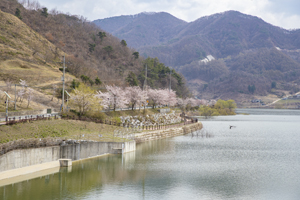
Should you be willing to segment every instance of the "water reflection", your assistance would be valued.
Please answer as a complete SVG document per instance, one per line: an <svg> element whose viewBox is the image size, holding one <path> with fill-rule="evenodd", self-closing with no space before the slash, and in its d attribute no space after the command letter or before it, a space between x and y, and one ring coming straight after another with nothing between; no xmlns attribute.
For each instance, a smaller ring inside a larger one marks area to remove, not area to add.
<svg viewBox="0 0 300 200"><path fill-rule="evenodd" d="M63 169L58 173L11 185L0 187L0 196L3 200L32 199L114 199L118 198L123 199L259 199L283 199L296 200L300 199L300 132L299 116L278 116L245 115L241 116L219 117L203 122L206 131L213 135L213 137L202 137L198 134L182 136L139 144L136 152L119 155L108 156L75 162L71 170ZM235 125L235 129L229 129L229 125Z"/></svg>
<svg viewBox="0 0 300 200"><path fill-rule="evenodd" d="M59 173L44 176L27 181L6 186L0 188L0 195L3 200L18 199L67 199L69 198L74 199L83 196L93 188L101 189L104 183L118 183L129 177L133 178L136 177L140 177L140 173L131 173L130 167L135 159L135 152L126 154L114 156L107 156L103 158L97 158L84 161L75 162L72 167L64 168L60 168Z"/></svg>

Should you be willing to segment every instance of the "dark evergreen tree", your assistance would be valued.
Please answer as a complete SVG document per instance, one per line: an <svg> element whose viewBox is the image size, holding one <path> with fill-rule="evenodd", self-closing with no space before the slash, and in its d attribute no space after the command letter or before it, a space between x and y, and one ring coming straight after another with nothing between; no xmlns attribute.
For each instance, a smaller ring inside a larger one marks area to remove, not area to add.
<svg viewBox="0 0 300 200"><path fill-rule="evenodd" d="M255 85L248 85L248 91L253 94L255 91L256 90Z"/></svg>
<svg viewBox="0 0 300 200"><path fill-rule="evenodd" d="M102 43L104 37L106 37L106 33L104 32L99 32L97 35L97 37L98 35Z"/></svg>
<svg viewBox="0 0 300 200"><path fill-rule="evenodd" d="M85 75L81 75L81 77L80 77L83 82L86 83L91 79L89 77Z"/></svg>
<svg viewBox="0 0 300 200"><path fill-rule="evenodd" d="M88 80L91 86L95 85L94 84L94 81L89 78Z"/></svg>
<svg viewBox="0 0 300 200"><path fill-rule="evenodd" d="M113 50L113 47L111 46L107 46L103 48L109 55Z"/></svg>
<svg viewBox="0 0 300 200"><path fill-rule="evenodd" d="M139 52L135 52L132 54L135 58L136 59L140 58L139 57Z"/></svg>
<svg viewBox="0 0 300 200"><path fill-rule="evenodd" d="M43 7L41 12L42 16L47 17L48 17L48 10L45 6L44 9Z"/></svg>
<svg viewBox="0 0 300 200"><path fill-rule="evenodd" d="M102 83L100 79L98 78L100 77L96 77L95 82L96 85L101 85Z"/></svg>
<svg viewBox="0 0 300 200"><path fill-rule="evenodd" d="M16 8L15 16L17 16L21 21L22 19L21 12L19 8Z"/></svg>
<svg viewBox="0 0 300 200"><path fill-rule="evenodd" d="M126 80L127 83L131 86L138 86L138 80L136 76L133 72L130 72L127 77Z"/></svg>
<svg viewBox="0 0 300 200"><path fill-rule="evenodd" d="M276 82L272 82L271 84L271 88L276 88Z"/></svg>
<svg viewBox="0 0 300 200"><path fill-rule="evenodd" d="M127 46L127 42L124 40L122 40L121 43L122 46Z"/></svg>
<svg viewBox="0 0 300 200"><path fill-rule="evenodd" d="M89 51L92 53L95 49L96 44L93 44L89 43Z"/></svg>
<svg viewBox="0 0 300 200"><path fill-rule="evenodd" d="M71 88L75 89L79 87L80 83L81 82L79 82L74 79L73 80L71 83Z"/></svg>

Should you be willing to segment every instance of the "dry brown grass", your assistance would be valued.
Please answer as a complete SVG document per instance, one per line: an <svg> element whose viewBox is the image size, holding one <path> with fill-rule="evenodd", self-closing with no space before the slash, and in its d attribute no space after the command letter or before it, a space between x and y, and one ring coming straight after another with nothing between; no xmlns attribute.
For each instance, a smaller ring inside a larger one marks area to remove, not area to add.
<svg viewBox="0 0 300 200"><path fill-rule="evenodd" d="M56 98L52 102L52 85L56 84L58 89L62 87L62 83L61 79L62 73L59 69L63 64L60 64L61 58L64 53L38 33L33 30L13 15L0 11L0 74L0 90L5 91L12 97L11 101L14 101L15 90L14 84L19 84L20 79L26 80L28 86L34 88L34 97L28 108L27 107L28 103L25 97L23 102L17 101L17 110L32 109L59 108L61 103ZM67 73L65 79L67 83L73 80L75 77ZM4 99L2 99L0 103L0 111L5 111ZM12 88L6 88L6 80L12 83ZM9 110L13 110L14 106L12 102L9 105ZM21 88L22 87L17 87L17 93ZM0 97L3 97L3 93L0 93Z"/></svg>
<svg viewBox="0 0 300 200"><path fill-rule="evenodd" d="M52 84L48 83L44 83L44 86L39 88L33 87L34 91L33 92L34 96L28 107L27 108L28 102L25 95L22 101L17 97L16 109L17 111L24 110L40 110L44 109L51 108L59 109L61 103L61 99L59 99L55 96L52 100L53 91ZM12 99L9 99L12 101L16 100L15 99L15 88L14 84L9 88L6 87L5 82L1 81L0 82L0 90L5 91L10 95ZM5 101L6 97L3 92L0 91L0 112L5 112ZM8 108L9 106L9 111L14 111L14 102L10 102ZM16 88L16 94L22 88L18 85ZM60 80L60 84L55 84L58 86L62 85ZM57 95L59 91L57 89L56 91L56 95Z"/></svg>

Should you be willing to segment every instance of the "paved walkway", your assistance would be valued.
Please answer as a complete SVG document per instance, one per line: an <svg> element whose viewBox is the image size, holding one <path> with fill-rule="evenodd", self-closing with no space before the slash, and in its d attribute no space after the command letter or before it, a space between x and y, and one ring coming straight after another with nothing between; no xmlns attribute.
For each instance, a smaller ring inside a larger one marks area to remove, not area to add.
<svg viewBox="0 0 300 200"><path fill-rule="evenodd" d="M13 183L20 182L26 180L31 179L49 174L51 174L59 172L60 166L60 164L58 160L54 161L36 165L20 168L15 169L2 172L0 172L0 187Z"/></svg>

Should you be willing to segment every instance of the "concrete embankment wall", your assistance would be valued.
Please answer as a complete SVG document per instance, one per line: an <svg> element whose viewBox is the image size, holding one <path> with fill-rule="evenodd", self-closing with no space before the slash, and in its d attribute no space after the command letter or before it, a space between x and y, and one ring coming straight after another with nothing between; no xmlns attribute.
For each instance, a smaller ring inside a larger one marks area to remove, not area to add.
<svg viewBox="0 0 300 200"><path fill-rule="evenodd" d="M138 134L135 135L135 141L138 143L164 138L171 137L188 134L198 130L200 130L204 127L203 126L201 122L197 122L192 124L186 125L182 127L171 128L163 130L158 130L145 132Z"/></svg>
<svg viewBox="0 0 300 200"><path fill-rule="evenodd" d="M135 135L135 141L125 142L83 142L79 144L74 144L62 146L43 147L41 148L24 149L14 150L5 154L0 157L0 179L10 178L14 176L15 172L14 170L18 170L22 175L35 172L41 170L45 170L50 168L54 166L58 166L58 159L66 159L79 160L102 155L112 153L125 153L137 150L136 149L136 143L142 142L181 135L187 134L202 129L202 123L198 122L193 124L186 125L182 127L172 128L161 130L149 131L138 134ZM27 173L25 168L30 166L31 171ZM23 168L26 171L21 173L22 170L19 168ZM10 177L5 173L10 171Z"/></svg>
<svg viewBox="0 0 300 200"><path fill-rule="evenodd" d="M113 154L118 153L122 153L122 149L123 149L123 153L126 153L131 151L135 151L136 146L135 145L135 141L132 141L128 142L118 142L120 143L114 142L89 142L78 144L62 146L60 148L60 158L76 160L79 160L92 157L101 155L109 153Z"/></svg>
<svg viewBox="0 0 300 200"><path fill-rule="evenodd" d="M60 157L60 147L58 146L54 146L52 147L36 148L28 149L24 149L14 150L9 152L5 154L0 157L0 172L14 169L19 168L30 166L58 160Z"/></svg>
<svg viewBox="0 0 300 200"><path fill-rule="evenodd" d="M55 161L62 158L66 159L79 160L102 155L110 153L120 153L124 153L132 151L135 151L136 144L134 140L129 142L84 142L79 144L75 144L62 146L58 146L37 148L27 149L14 150L5 154L0 157L0 173L9 170L45 163Z"/></svg>

